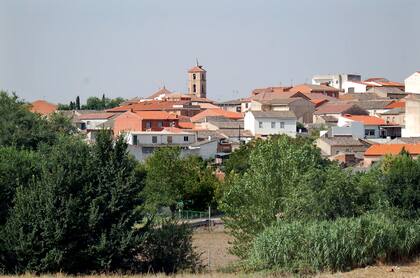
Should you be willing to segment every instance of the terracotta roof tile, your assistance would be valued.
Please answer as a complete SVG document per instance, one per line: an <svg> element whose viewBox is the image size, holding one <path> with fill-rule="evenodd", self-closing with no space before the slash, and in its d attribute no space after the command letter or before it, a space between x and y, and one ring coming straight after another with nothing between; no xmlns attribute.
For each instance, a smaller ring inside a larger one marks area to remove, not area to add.
<svg viewBox="0 0 420 278"><path fill-rule="evenodd" d="M321 114L338 114L343 113L354 106L354 104L348 103L326 103L317 109L314 114L318 115Z"/></svg>
<svg viewBox="0 0 420 278"><path fill-rule="evenodd" d="M194 122L196 122L206 117L212 117L219 116L231 119L241 119L243 118L243 114L242 113L234 112L227 111L219 108L217 109L208 109L203 111L196 115L192 117L191 116L191 121Z"/></svg>
<svg viewBox="0 0 420 278"><path fill-rule="evenodd" d="M199 72L205 72L205 70L201 67L203 66L196 66L190 69L189 70L188 72L190 73Z"/></svg>
<svg viewBox="0 0 420 278"><path fill-rule="evenodd" d="M405 100L401 100L394 102L386 106L385 108L389 109L398 108L405 108Z"/></svg>
<svg viewBox="0 0 420 278"><path fill-rule="evenodd" d="M56 111L58 106L54 104L48 102L44 100L38 100L31 103L30 110L31 112L36 113L43 115L48 115Z"/></svg>
<svg viewBox="0 0 420 278"><path fill-rule="evenodd" d="M108 119L114 116L116 114L114 113L107 113L103 112L105 113L93 113L83 114L77 117L81 120L87 120L104 119Z"/></svg>
<svg viewBox="0 0 420 278"><path fill-rule="evenodd" d="M345 118L350 119L354 121L360 122L364 124L365 125L396 125L398 124L391 123L387 123L384 119L377 117L373 116L357 115L344 115Z"/></svg>
<svg viewBox="0 0 420 278"><path fill-rule="evenodd" d="M134 113L142 119L157 120L173 120L178 119L178 116L174 114L163 111L139 111Z"/></svg>
<svg viewBox="0 0 420 278"><path fill-rule="evenodd" d="M131 110L136 111L149 111L170 110L175 110L174 106L181 106L185 105L190 104L190 101L164 101L154 100L152 101L146 101L123 106L116 107L111 109L107 110L107 112L123 112Z"/></svg>
<svg viewBox="0 0 420 278"><path fill-rule="evenodd" d="M381 156L389 154L390 155L395 155L399 154L402 150L404 148L409 154L414 155L419 155L420 153L420 144L375 144L377 145L373 145L366 150L365 155L366 156Z"/></svg>

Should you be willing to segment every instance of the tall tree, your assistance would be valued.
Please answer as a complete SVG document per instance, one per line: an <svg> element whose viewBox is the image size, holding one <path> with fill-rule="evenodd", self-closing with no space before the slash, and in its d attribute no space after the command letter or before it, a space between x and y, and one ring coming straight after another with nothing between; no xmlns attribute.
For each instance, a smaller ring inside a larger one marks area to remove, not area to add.
<svg viewBox="0 0 420 278"><path fill-rule="evenodd" d="M6 224L3 243L8 271L29 272L52 272L63 271L69 273L76 273L94 271L136 270L143 234L146 228L136 228L134 224L142 222L143 218L140 208L142 202L140 196L142 187L136 184L135 163L128 154L123 139L112 142L111 136L103 132L98 137L98 144L91 147L77 138L63 137L48 153L42 165L39 179L33 181L30 187L19 189L16 196L16 203Z"/></svg>
<svg viewBox="0 0 420 278"><path fill-rule="evenodd" d="M75 108L76 110L80 110L81 106L80 108L80 98L78 95L76 98Z"/></svg>

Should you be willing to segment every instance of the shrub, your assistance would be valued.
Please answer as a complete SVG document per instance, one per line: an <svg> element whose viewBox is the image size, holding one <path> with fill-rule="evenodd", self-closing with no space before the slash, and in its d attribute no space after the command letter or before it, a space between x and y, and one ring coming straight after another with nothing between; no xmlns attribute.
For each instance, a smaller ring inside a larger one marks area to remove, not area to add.
<svg viewBox="0 0 420 278"><path fill-rule="evenodd" d="M179 224L169 220L161 226L151 230L144 238L141 248L141 259L143 267L141 267L149 272L164 272L167 274L176 272L181 269L184 270L188 269L194 271L198 269L200 265L199 258L199 254L196 253L192 245L192 228L187 224Z"/></svg>
<svg viewBox="0 0 420 278"><path fill-rule="evenodd" d="M253 270L269 269L299 272L334 271L343 271L372 264L378 261L383 261L406 258L419 251L420 243L420 221L403 220L395 217L382 214L368 214L355 218L341 218L334 221L307 221L279 222L272 227L268 228L255 239L248 262Z"/></svg>

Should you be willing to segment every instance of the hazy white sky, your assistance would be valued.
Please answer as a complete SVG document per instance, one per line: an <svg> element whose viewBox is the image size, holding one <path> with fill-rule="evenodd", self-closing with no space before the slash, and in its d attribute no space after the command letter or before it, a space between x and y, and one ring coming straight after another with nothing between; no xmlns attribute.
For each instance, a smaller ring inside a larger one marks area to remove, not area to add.
<svg viewBox="0 0 420 278"><path fill-rule="evenodd" d="M121 96L127 98L150 95L164 84L172 91L186 91L187 70L195 64L196 56L208 71L208 97L217 100L226 100L248 95L253 88L283 84L309 82L312 74L343 72L360 73L365 78L379 75L399 82L420 68L420 0L412 0L213 0L209 1L169 0L0 0L0 89L14 91L26 100L47 99L53 102L68 102L80 94L83 103L88 96L105 94L110 97Z"/></svg>

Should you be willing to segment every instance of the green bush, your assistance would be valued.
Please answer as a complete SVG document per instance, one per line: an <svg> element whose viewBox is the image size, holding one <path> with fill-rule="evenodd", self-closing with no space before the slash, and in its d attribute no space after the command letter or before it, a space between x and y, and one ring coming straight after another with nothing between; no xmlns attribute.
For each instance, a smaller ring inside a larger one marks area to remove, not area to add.
<svg viewBox="0 0 420 278"><path fill-rule="evenodd" d="M148 272L164 272L168 274L187 269L193 271L197 270L200 266L199 254L196 253L192 245L192 230L189 225L176 223L170 220L159 227L151 230L144 238L141 247L141 252L142 268Z"/></svg>
<svg viewBox="0 0 420 278"><path fill-rule="evenodd" d="M272 227L268 228L255 239L248 261L252 270L272 269L307 273L321 271L343 271L372 264L378 261L385 261L405 258L419 251L420 243L420 220L411 221L381 214L367 214L357 218L341 218L334 221L302 221L284 222L280 221Z"/></svg>

